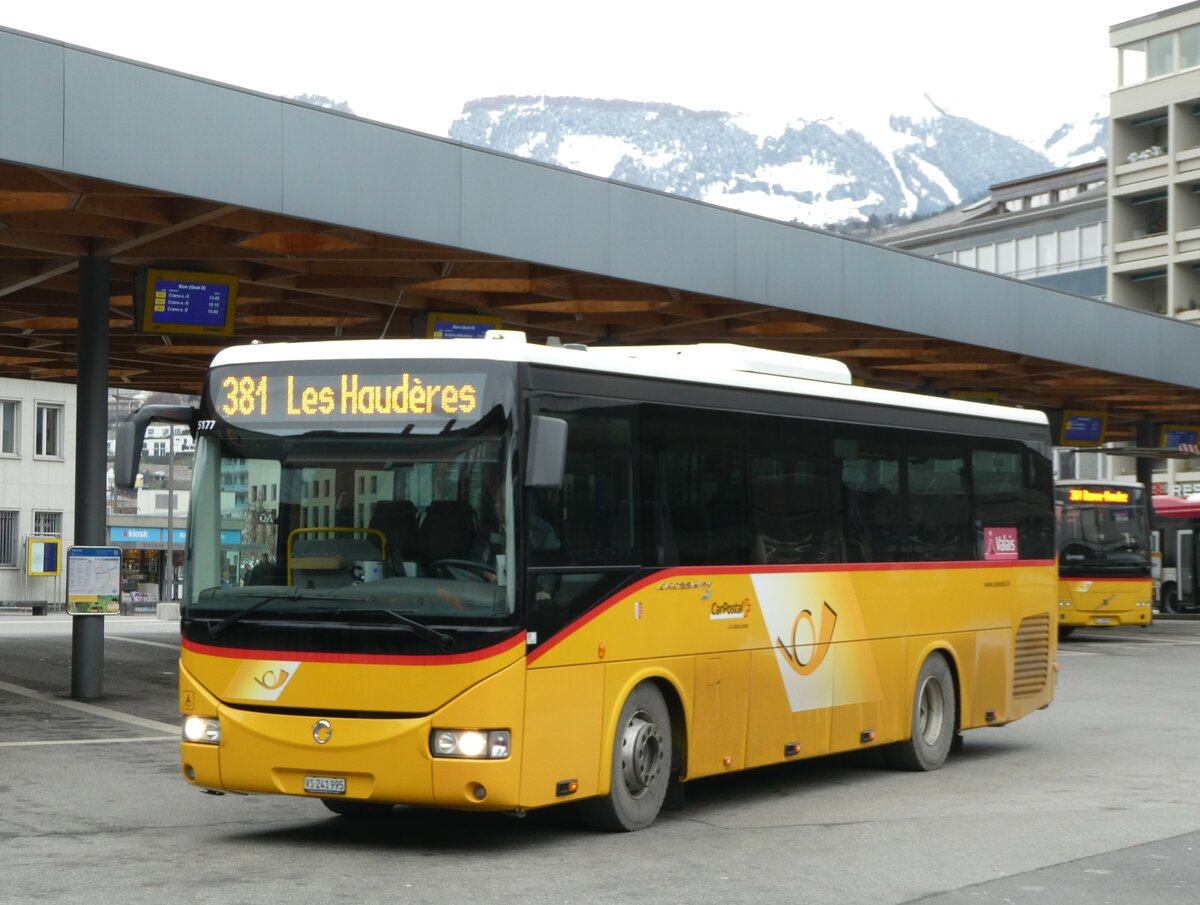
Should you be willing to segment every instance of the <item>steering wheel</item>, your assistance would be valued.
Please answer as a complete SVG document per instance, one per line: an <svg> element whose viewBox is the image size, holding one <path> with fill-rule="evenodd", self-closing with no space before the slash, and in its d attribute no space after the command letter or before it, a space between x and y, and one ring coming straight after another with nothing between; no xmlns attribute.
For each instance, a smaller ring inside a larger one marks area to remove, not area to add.
<svg viewBox="0 0 1200 905"><path fill-rule="evenodd" d="M454 579L465 579L483 582L484 581L495 581L495 567L484 563L470 560L451 558L437 559L430 563L430 567L438 576Z"/></svg>

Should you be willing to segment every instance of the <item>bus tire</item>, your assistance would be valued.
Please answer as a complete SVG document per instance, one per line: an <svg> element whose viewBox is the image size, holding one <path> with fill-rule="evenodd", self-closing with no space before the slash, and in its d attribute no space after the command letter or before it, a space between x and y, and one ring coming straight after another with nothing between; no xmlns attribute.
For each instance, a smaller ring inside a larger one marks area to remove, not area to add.
<svg viewBox="0 0 1200 905"><path fill-rule="evenodd" d="M610 791L608 795L579 803L584 821L598 829L619 832L634 832L650 826L661 809L670 779L672 760L672 730L668 708L659 689L652 682L643 682L634 688L623 705L616 729L611 759Z"/></svg>
<svg viewBox="0 0 1200 905"><path fill-rule="evenodd" d="M376 802L328 798L321 798L322 802L326 808L338 816L362 820L367 819L379 819L388 816L394 809L393 805Z"/></svg>
<svg viewBox="0 0 1200 905"><path fill-rule="evenodd" d="M1161 610L1165 614L1180 614L1182 610L1176 588L1173 584L1163 585L1161 592L1162 596Z"/></svg>
<svg viewBox="0 0 1200 905"><path fill-rule="evenodd" d="M933 654L925 660L919 673L913 699L910 738L883 748L886 761L891 768L912 771L930 771L940 768L944 764L953 743L956 731L956 693L950 667L942 654Z"/></svg>

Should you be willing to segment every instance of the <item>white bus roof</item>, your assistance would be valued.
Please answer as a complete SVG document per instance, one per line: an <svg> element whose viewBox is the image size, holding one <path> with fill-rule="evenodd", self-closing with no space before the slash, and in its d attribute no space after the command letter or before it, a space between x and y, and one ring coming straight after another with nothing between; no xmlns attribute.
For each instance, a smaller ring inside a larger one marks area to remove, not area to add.
<svg viewBox="0 0 1200 905"><path fill-rule="evenodd" d="M331 361L344 362L393 359L484 360L533 364L577 370L637 376L665 380L861 402L878 405L948 413L1041 425L1049 423L1043 412L920 394L853 386L847 365L835 360L724 343L653 346L624 346L540 345L527 342L525 334L518 331L489 331L484 339L435 339L332 340L300 343L256 343L226 348L215 356L211 366L297 361Z"/></svg>

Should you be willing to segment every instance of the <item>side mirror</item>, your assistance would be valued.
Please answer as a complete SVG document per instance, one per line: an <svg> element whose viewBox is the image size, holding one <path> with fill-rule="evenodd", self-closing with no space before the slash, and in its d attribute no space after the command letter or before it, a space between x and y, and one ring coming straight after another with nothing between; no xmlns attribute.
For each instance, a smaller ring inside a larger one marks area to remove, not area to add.
<svg viewBox="0 0 1200 905"><path fill-rule="evenodd" d="M525 486L531 488L561 488L563 480L568 431L566 420L545 416L534 416L531 420L525 476Z"/></svg>
<svg viewBox="0 0 1200 905"><path fill-rule="evenodd" d="M198 411L190 406L150 405L141 408L130 415L117 426L115 443L114 470L114 484L121 489L130 489L136 486L141 451L147 429L152 420L176 424L187 424L194 435Z"/></svg>

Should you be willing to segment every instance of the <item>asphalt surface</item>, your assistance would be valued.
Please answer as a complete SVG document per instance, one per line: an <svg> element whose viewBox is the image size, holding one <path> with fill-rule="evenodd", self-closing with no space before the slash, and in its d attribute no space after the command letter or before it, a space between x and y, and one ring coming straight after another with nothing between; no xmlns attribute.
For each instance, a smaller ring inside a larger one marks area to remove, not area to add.
<svg viewBox="0 0 1200 905"><path fill-rule="evenodd" d="M775 901L820 905L1011 902L1053 905L1189 905L1200 898L1200 733L1193 713L1200 693L1200 621L1159 619L1150 629L1081 630L1061 645L1058 693L1053 706L1007 727L967 733L964 749L933 774L886 771L874 752L815 760L688 784L683 810L664 812L652 828L636 835L600 834L583 828L569 808L548 809L519 820L501 815L398 809L385 821L366 824L332 816L318 802L271 796L208 796L189 787L178 775L177 625L143 616L106 617L103 695L93 702L70 699L70 617L0 617L0 902L111 903L327 903L331 902L712 903Z"/></svg>

